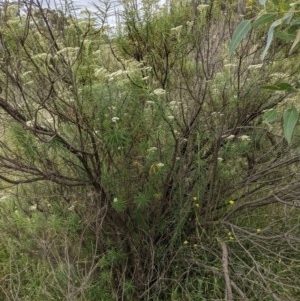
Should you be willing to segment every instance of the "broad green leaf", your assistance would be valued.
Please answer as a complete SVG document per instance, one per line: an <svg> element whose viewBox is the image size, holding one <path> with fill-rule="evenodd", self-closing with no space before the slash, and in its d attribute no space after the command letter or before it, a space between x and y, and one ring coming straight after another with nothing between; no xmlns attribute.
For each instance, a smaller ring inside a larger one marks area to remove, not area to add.
<svg viewBox="0 0 300 301"><path fill-rule="evenodd" d="M271 110L266 111L263 116L263 121L266 123L270 123L274 122L277 118L277 111L275 109L271 109Z"/></svg>
<svg viewBox="0 0 300 301"><path fill-rule="evenodd" d="M287 109L283 114L283 126L284 136L288 143L289 145L291 142L291 141L295 127L297 123L299 118L299 114L298 110L294 107Z"/></svg>
<svg viewBox="0 0 300 301"><path fill-rule="evenodd" d="M265 24L269 23L273 21L277 18L278 14L276 13L266 13L264 14L259 16L253 23L253 28L255 28Z"/></svg>
<svg viewBox="0 0 300 301"><path fill-rule="evenodd" d="M243 39L244 39L251 29L251 24L250 20L243 20L243 21L239 23L233 34L231 42L229 46L229 55L230 57Z"/></svg>
<svg viewBox="0 0 300 301"><path fill-rule="evenodd" d="M288 83L279 83L275 85L265 85L261 87L264 89L270 90L283 91L287 91L291 92L296 90Z"/></svg>
<svg viewBox="0 0 300 301"><path fill-rule="evenodd" d="M289 54L291 54L296 46L299 44L300 40L300 30L299 28L295 39L293 43L289 52Z"/></svg>

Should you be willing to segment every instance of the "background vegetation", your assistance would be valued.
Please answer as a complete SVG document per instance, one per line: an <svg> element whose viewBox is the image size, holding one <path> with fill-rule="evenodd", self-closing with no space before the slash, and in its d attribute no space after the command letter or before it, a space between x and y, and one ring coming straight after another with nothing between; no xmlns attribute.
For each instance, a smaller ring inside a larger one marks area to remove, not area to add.
<svg viewBox="0 0 300 301"><path fill-rule="evenodd" d="M1 112L0 169L1 188L0 215L0 300L7 300L216 300L298 300L300 295L299 221L299 129L297 123L293 127L293 139L287 142L282 126L282 114L297 105L299 74L299 50L296 44L290 52L296 36L290 39L273 40L263 62L260 57L266 47L268 22L250 28L228 56L228 51L234 32L241 20L259 17L262 6L254 1L171 1L162 6L156 0L139 1L123 1L118 25L114 27L108 24L109 2L99 5L96 12L83 11L79 14L70 3L57 10L42 7L39 1L3 2L1 8L0 29L0 104ZM262 8L282 14L284 1L271 1ZM297 16L298 3L293 6Z"/></svg>

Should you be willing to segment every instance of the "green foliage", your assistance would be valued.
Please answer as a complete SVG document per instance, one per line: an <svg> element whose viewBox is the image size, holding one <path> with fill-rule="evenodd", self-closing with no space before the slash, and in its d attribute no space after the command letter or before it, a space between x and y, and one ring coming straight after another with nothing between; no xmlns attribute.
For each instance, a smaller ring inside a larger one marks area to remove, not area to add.
<svg viewBox="0 0 300 301"><path fill-rule="evenodd" d="M260 5L264 5L264 7L261 11L257 16L250 20L242 20L236 28L231 41L229 48L229 55L231 55L241 42L246 36L252 27L256 30L263 26L270 24L269 29L267 35L266 45L262 53L261 58L263 60L265 59L267 54L274 39L274 35L280 38L288 39L289 40L293 40L292 48L291 46L289 53L292 53L299 42L299 22L298 18L299 12L298 8L299 4L298 2L294 3L285 3L281 0L280 3L273 2L273 5L265 6L267 1L259 1ZM275 30L279 28L278 32Z"/></svg>
<svg viewBox="0 0 300 301"><path fill-rule="evenodd" d="M261 27L267 24L271 24L268 31L266 45L261 55L261 59L264 60L269 50L274 39L274 35L278 38L288 42L293 41L293 43L289 51L290 56L299 42L300 35L299 34L299 24L298 20L299 10L297 10L299 3L282 3L282 1L273 1L273 5L264 9L259 15L251 20L242 20L236 28L229 46L229 55L231 55L248 33L252 27L257 30ZM291 143L292 136L299 117L297 109L293 107L286 110L283 115L283 125L284 135L289 144ZM264 85L262 88L271 90L295 92L296 91L290 83L281 82L276 85ZM267 1L259 1L259 4L265 6ZM279 10L273 13L274 8ZM278 19L281 14L283 16ZM280 30L276 31L277 27Z"/></svg>
<svg viewBox="0 0 300 301"><path fill-rule="evenodd" d="M285 60L286 53L291 48L269 39L268 62L261 64L260 55L265 47L262 31L280 18L282 24L273 27L272 35L282 30L285 35L293 35L295 16L289 20L282 11L265 2L266 12L250 20L244 20L232 34L232 27L239 22L241 14L252 15L259 8L252 3L253 11L234 1L212 1L208 4L174 1L169 5L157 7L158 1L142 1L138 10L134 1L124 1L121 21L114 30L107 25L107 8L98 8L97 15L87 11L77 18L69 7L69 13L43 9L34 3L30 11L24 5L19 15L1 9L1 41L0 80L3 87L0 97L2 134L0 144L1 213L0 226L0 261L1 269L0 299L17 300L205 300L230 299L267 300L271 296L284 300L297 300L299 264L299 210L297 200L299 194L298 115L296 100L299 90L299 60ZM296 43L292 50L297 53ZM283 135L281 120L283 114Z"/></svg>
<svg viewBox="0 0 300 301"><path fill-rule="evenodd" d="M291 142L291 141L294 130L299 118L299 114L298 110L294 107L287 109L283 114L283 128L285 137L289 145Z"/></svg>
<svg viewBox="0 0 300 301"><path fill-rule="evenodd" d="M231 42L229 46L229 56L231 56L232 55L234 51L240 43L247 35L251 29L251 24L249 20L243 20L237 27L234 32L232 38Z"/></svg>

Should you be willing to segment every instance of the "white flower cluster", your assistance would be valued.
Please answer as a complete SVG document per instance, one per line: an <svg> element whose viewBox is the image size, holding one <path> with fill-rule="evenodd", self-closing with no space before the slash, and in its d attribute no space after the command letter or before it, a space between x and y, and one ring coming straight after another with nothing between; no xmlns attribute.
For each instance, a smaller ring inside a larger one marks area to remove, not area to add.
<svg viewBox="0 0 300 301"><path fill-rule="evenodd" d="M177 40L180 41L181 29L182 31L183 26L181 25L173 28L171 28L171 32L174 33Z"/></svg>
<svg viewBox="0 0 300 301"><path fill-rule="evenodd" d="M153 153L157 151L157 147L151 147L146 151L149 153Z"/></svg>
<svg viewBox="0 0 300 301"><path fill-rule="evenodd" d="M167 119L170 121L172 121L176 118L172 115L168 115L170 116L167 116Z"/></svg>
<svg viewBox="0 0 300 301"><path fill-rule="evenodd" d="M156 89L153 91L153 95L154 94L158 96L167 94L166 93L166 91L164 89L160 88Z"/></svg>
<svg viewBox="0 0 300 301"><path fill-rule="evenodd" d="M200 12L204 10L210 6L207 4L200 4L199 6L198 4L197 10Z"/></svg>
<svg viewBox="0 0 300 301"><path fill-rule="evenodd" d="M172 110L176 110L180 108L181 102L179 101L171 101L169 104L169 108Z"/></svg>
<svg viewBox="0 0 300 301"><path fill-rule="evenodd" d="M106 69L102 67L95 69L94 74L96 77L107 76L108 73Z"/></svg>
<svg viewBox="0 0 300 301"><path fill-rule="evenodd" d="M233 140L235 137L236 136L232 134L227 137L225 138L228 140Z"/></svg>
<svg viewBox="0 0 300 301"><path fill-rule="evenodd" d="M187 21L186 23L188 30L189 33L194 25L194 21Z"/></svg>
<svg viewBox="0 0 300 301"><path fill-rule="evenodd" d="M79 47L66 47L62 49L58 51L57 50L56 57L63 57L65 61L69 63L69 64L73 64L76 60L80 49Z"/></svg>
<svg viewBox="0 0 300 301"><path fill-rule="evenodd" d="M124 70L120 69L121 70L118 70L112 73L106 75L106 76L110 82L112 80L116 77L120 77L120 76L128 74L129 72L128 70Z"/></svg>
<svg viewBox="0 0 300 301"><path fill-rule="evenodd" d="M245 141L249 141L252 139L247 135L242 135L238 137L240 140Z"/></svg>
<svg viewBox="0 0 300 301"><path fill-rule="evenodd" d="M176 26L178 27L171 28L171 31L176 32L180 32L183 27L181 24L180 26Z"/></svg>
<svg viewBox="0 0 300 301"><path fill-rule="evenodd" d="M113 123L117 123L120 119L119 117L112 117L112 119L111 119Z"/></svg>
<svg viewBox="0 0 300 301"><path fill-rule="evenodd" d="M263 67L263 64L257 64L253 65L249 65L247 69L249 70L258 69L259 69Z"/></svg>
<svg viewBox="0 0 300 301"><path fill-rule="evenodd" d="M228 63L229 64L224 64L224 68L232 68L236 67L236 64Z"/></svg>
<svg viewBox="0 0 300 301"><path fill-rule="evenodd" d="M38 59L43 60L47 59L47 58L49 54L45 53L39 53L37 54L33 56L32 55L32 59Z"/></svg>
<svg viewBox="0 0 300 301"><path fill-rule="evenodd" d="M237 138L243 141L249 141L251 140L250 136L246 135L240 135L242 136L238 136ZM225 138L227 140L233 140L236 136L232 134L230 135L223 135L222 138Z"/></svg>

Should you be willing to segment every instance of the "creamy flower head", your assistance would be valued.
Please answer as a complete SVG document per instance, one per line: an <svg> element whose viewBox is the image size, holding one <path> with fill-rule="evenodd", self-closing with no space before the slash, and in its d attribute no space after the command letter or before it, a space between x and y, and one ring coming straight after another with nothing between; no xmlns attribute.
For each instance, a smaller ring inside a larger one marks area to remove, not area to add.
<svg viewBox="0 0 300 301"><path fill-rule="evenodd" d="M146 104L151 105L156 103L153 101L146 101Z"/></svg>
<svg viewBox="0 0 300 301"><path fill-rule="evenodd" d="M249 141L252 139L247 135L243 135L239 137L240 140L245 141Z"/></svg>
<svg viewBox="0 0 300 301"><path fill-rule="evenodd" d="M153 91L154 94L158 96L161 95L165 95L166 93L166 91L164 89L160 88L156 89Z"/></svg>
<svg viewBox="0 0 300 301"><path fill-rule="evenodd" d="M157 151L157 147L152 147L148 149L147 152L152 153L153 153Z"/></svg>
<svg viewBox="0 0 300 301"><path fill-rule="evenodd" d="M122 70L120 69L116 71L105 76L108 77L110 80L118 76L125 75L123 74L127 74L130 73L126 70Z"/></svg>
<svg viewBox="0 0 300 301"><path fill-rule="evenodd" d="M33 120L28 120L30 121L26 121L26 126L31 127L34 125L35 121Z"/></svg>
<svg viewBox="0 0 300 301"><path fill-rule="evenodd" d="M117 123L120 119L121 118L114 116L116 117L112 117L112 122Z"/></svg>
<svg viewBox="0 0 300 301"><path fill-rule="evenodd" d="M37 208L37 204L35 204L30 206L29 206L28 210L29 208L29 211L35 211Z"/></svg>
<svg viewBox="0 0 300 301"><path fill-rule="evenodd" d="M232 134L226 137L225 135L225 139L228 140L233 140L235 137L236 136Z"/></svg>
<svg viewBox="0 0 300 301"><path fill-rule="evenodd" d="M193 24L194 26L194 21L187 21L186 24L188 27L188 28L192 28Z"/></svg>
<svg viewBox="0 0 300 301"><path fill-rule="evenodd" d="M258 69L263 67L263 64L257 64L253 65L249 65L247 69L249 70L254 69Z"/></svg>
<svg viewBox="0 0 300 301"><path fill-rule="evenodd" d="M160 168L164 167L164 163L160 162L155 165L159 168Z"/></svg>
<svg viewBox="0 0 300 301"><path fill-rule="evenodd" d="M22 76L22 77L26 77L28 75L32 74L32 71L27 71L23 73Z"/></svg>
<svg viewBox="0 0 300 301"><path fill-rule="evenodd" d="M276 73L271 74L271 77L278 79L282 79L287 77L289 76L285 73L280 72L276 72Z"/></svg>
<svg viewBox="0 0 300 301"><path fill-rule="evenodd" d="M34 59L42 59L42 60L47 58L48 56L48 54L46 53L41 53L37 54L31 57Z"/></svg>
<svg viewBox="0 0 300 301"><path fill-rule="evenodd" d="M209 7L209 5L207 4L200 4L199 6L198 4L197 10L200 11L200 12Z"/></svg>
<svg viewBox="0 0 300 301"><path fill-rule="evenodd" d="M229 64L225 64L224 67L225 68L231 68L236 67L236 64L228 63Z"/></svg>
<svg viewBox="0 0 300 301"><path fill-rule="evenodd" d="M69 211L72 211L76 208L74 207L76 206L72 205L66 209Z"/></svg>
<svg viewBox="0 0 300 301"><path fill-rule="evenodd" d="M80 49L79 47L65 47L58 51L57 52L57 56L60 57L62 56L69 64L73 64L76 60L79 53Z"/></svg>
<svg viewBox="0 0 300 301"><path fill-rule="evenodd" d="M171 31L180 32L183 26L182 25L172 28L171 27Z"/></svg>
<svg viewBox="0 0 300 301"><path fill-rule="evenodd" d="M57 50L57 54L75 54L73 53L77 54L80 49L79 47L66 47L62 49L58 51Z"/></svg>
<svg viewBox="0 0 300 301"><path fill-rule="evenodd" d="M169 103L169 107L171 110L175 110L179 108L181 104L181 102L179 101L172 101Z"/></svg>
<svg viewBox="0 0 300 301"><path fill-rule="evenodd" d="M96 76L100 76L107 75L107 73L108 73L106 69L102 67L95 69L94 74Z"/></svg>

